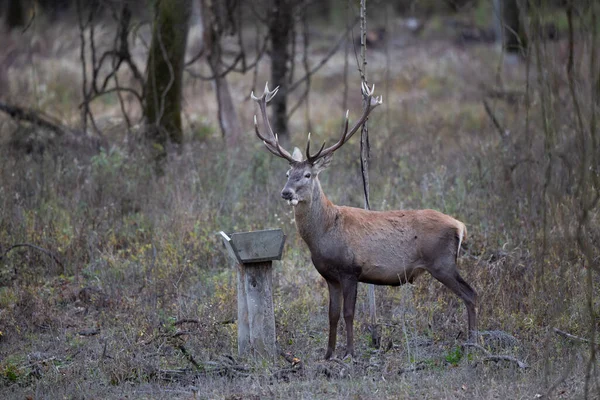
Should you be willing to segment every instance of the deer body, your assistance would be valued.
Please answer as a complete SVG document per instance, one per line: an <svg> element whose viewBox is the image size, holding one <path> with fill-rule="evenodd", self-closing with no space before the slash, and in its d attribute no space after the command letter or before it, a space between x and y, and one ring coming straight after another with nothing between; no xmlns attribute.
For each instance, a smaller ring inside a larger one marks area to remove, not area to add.
<svg viewBox="0 0 600 400"><path fill-rule="evenodd" d="M336 206L330 203L329 221L322 220L325 228L317 238L311 224L313 217L305 215L308 210L301 210L302 207L295 207L295 219L298 231L310 249L312 260L320 274L328 279L340 281L342 276L355 279L359 282L381 285L397 286L407 282L412 283L416 277L429 268L432 260L431 254L449 254L455 256L458 249L457 240L464 235L465 229L463 224L448 216L433 210L413 210L384 212L368 211L357 208Z"/></svg>
<svg viewBox="0 0 600 400"><path fill-rule="evenodd" d="M476 328L476 293L459 275L456 262L461 243L466 236L466 229L463 223L445 214L432 210L370 211L352 207L336 206L324 195L318 177L319 173L329 165L334 151L341 147L364 122L371 109L381 103L381 98L372 99L369 89L363 86L363 91L368 101L362 117L348 134L348 116L339 142L325 150L323 145L316 155L310 155L310 134L306 152L306 161L297 147L291 155L279 145L276 135L270 140L261 135L255 120L256 133L264 142L268 151L291 162L287 182L281 193L282 197L294 206L295 222L300 235L309 248L313 264L326 281L329 289L329 339L325 359L330 358L335 350L338 324L343 301L343 315L345 320L347 345L345 354L353 356L353 324L358 282L397 286L413 280L426 271L451 290L464 301L467 309L469 336ZM260 98L252 97L259 102L265 123L270 130L266 113L266 102L277 92L265 90L265 94Z"/></svg>

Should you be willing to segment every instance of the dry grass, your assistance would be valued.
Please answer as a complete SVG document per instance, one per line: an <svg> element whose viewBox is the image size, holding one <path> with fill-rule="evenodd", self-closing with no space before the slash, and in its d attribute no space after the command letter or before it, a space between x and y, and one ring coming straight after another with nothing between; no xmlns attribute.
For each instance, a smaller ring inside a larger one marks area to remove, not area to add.
<svg viewBox="0 0 600 400"><path fill-rule="evenodd" d="M96 109L112 145L97 152L0 118L0 253L15 243L32 243L59 255L63 267L41 252L26 248L14 249L0 261L0 393L3 398L199 398L248 399L271 398L535 398L552 388L551 397L574 398L583 396L589 347L554 334L553 326L586 338L590 331L589 300L598 311L599 277L594 274L591 292L586 285L587 266L575 240L578 218L577 180L573 170L581 156L570 129L573 112L560 63L547 68L557 80L556 95L563 99L552 118L558 133L553 175L546 181L540 94L547 82L531 76L531 105L526 123L523 99L513 103L493 99L493 110L511 134L502 140L480 101L499 79L507 83L503 89L525 90L525 65L504 63L496 47L457 47L445 41L423 41L402 49L391 48L392 68L386 81L382 53L372 53L370 67L379 91L388 85L390 96L370 120L372 148L371 177L372 203L376 209L434 208L466 221L470 236L460 263L462 274L479 293L479 328L486 331L502 331L515 337L484 335L484 347L493 353L512 355L530 364L527 370L508 362L486 362L481 352L460 348L467 314L461 302L432 278L423 277L413 286L377 288L378 313L382 326L382 349L372 349L366 323L366 288L360 287L356 326L357 358L351 362L322 362L326 343L327 291L293 225L291 211L278 196L285 179L285 163L270 156L250 134L253 107L248 100L251 76L232 76L231 86L249 137L233 157L228 156L217 132L212 87L190 81L186 88L187 121L202 121L188 127L188 140L181 153L171 155L164 176L156 178L144 150L134 149L118 119L117 104L106 101ZM219 230L244 231L280 226L288 236L283 260L274 267L276 330L281 350L300 358L302 366L292 366L281 357L273 364L236 358L235 278L216 235ZM78 54L74 44L27 58L24 54L7 67L11 88L1 98L35 106L68 122L75 121L79 94L75 84ZM335 59L314 81L311 111L314 139L334 136L342 113L342 59ZM322 179L325 191L334 203L361 206L357 140L342 149ZM594 257L598 257L598 208L589 213ZM293 143L304 143L302 111L292 120ZM75 32L61 26L43 37L75 37ZM210 371L216 365L228 365L230 356L245 369ZM11 39L26 47L36 42L26 35ZM558 57L565 44L561 42L544 50ZM360 107L356 91L351 92L350 106L355 112ZM523 155L535 158L535 163L512 166ZM203 368L194 370L181 345Z"/></svg>

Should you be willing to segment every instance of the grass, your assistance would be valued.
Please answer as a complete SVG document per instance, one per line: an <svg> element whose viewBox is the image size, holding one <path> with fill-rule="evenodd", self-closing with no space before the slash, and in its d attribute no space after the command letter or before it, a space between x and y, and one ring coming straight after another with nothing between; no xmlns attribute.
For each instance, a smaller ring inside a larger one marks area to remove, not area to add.
<svg viewBox="0 0 600 400"><path fill-rule="evenodd" d="M390 96L371 118L371 201L376 209L435 208L467 222L469 237L459 263L462 275L479 293L479 329L510 333L516 341L482 338L486 350L523 359L531 367L523 370L510 363L484 361L482 353L461 348L466 322L464 305L429 275L401 288L377 287L377 306L382 333L382 348L370 348L365 287L360 286L355 330L357 358L351 362L322 362L327 340L327 286L311 264L309 252L294 229L292 212L278 196L285 181L285 163L270 156L250 133L253 109L248 101L238 109L249 135L235 152L227 151L215 130L218 124L205 97L214 98L211 88L188 84L186 113L201 115L198 126L188 128L186 144L180 154L171 154L163 177L156 177L145 150L129 144L121 124L110 128L110 146L97 150L27 130L6 119L0 121L0 252L17 243L31 243L54 252L62 261L62 267L41 252L26 248L14 249L0 260L0 393L3 398L58 398L62 397L251 399L266 398L535 398L551 389L556 397L582 397L590 348L553 334L553 326L588 339L592 320L588 307L598 310L597 274L588 289L586 262L575 240L578 217L577 183L566 163L556 163L552 180L544 181L543 122L535 79L527 131L522 104L493 103L495 113L512 133L507 141L500 138L480 103L486 88L472 82L495 82L501 57L492 47L456 48L446 43L424 41L396 52L390 76ZM242 231L280 227L288 236L283 260L274 267L274 301L280 349L300 359L302 367L294 367L280 357L273 364L237 358L235 276L217 236L217 231ZM335 204L362 206L357 140L341 149L321 179L325 192ZM22 67L18 85L46 85L49 112L73 119L79 96L65 83L55 62L39 62ZM342 80L333 80L311 94L315 140L334 137L343 110L331 98L342 92ZM525 87L525 66L503 66L501 73L516 89ZM580 155L567 138L575 134L568 129L559 131L564 159L576 166ZM527 153L526 140L531 140L535 163L507 168L517 157ZM236 94L249 92L250 76L232 76L231 85ZM246 369L241 373L228 369L210 373L213 365L225 365L229 356ZM554 117L556 121L570 121L572 110L568 98ZM113 118L117 105L107 101L98 108L99 118ZM590 241L598 238L598 208L590 211ZM14 142L15 131L33 141L30 151ZM61 64L77 65L76 49L61 56ZM181 346L203 367L195 371ZM343 352L344 330L339 328L338 357ZM291 140L302 147L305 137L298 132ZM361 106L351 98L351 120ZM301 133L301 109L292 125ZM381 65L372 63L372 72L384 77ZM548 72L560 77L565 71L558 65ZM25 104L33 101L26 90L19 93ZM546 183L547 198L539 196Z"/></svg>

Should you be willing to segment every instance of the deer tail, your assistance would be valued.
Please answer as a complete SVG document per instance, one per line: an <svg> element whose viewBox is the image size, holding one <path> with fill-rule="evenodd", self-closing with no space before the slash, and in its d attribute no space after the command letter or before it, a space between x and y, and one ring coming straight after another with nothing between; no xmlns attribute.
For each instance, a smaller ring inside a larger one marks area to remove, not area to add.
<svg viewBox="0 0 600 400"><path fill-rule="evenodd" d="M459 239L458 244L456 256L456 260L458 263L458 259L461 247L462 242L467 239L467 230L465 224L459 221L456 222L458 222L457 226L457 230L458 238Z"/></svg>

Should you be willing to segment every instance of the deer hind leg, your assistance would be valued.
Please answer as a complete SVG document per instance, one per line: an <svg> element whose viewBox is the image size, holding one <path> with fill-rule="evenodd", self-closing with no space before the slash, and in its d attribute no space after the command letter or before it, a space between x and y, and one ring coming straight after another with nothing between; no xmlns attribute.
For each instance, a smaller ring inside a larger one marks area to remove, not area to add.
<svg viewBox="0 0 600 400"><path fill-rule="evenodd" d="M328 346L325 357L326 360L330 359L334 351L335 351L337 335L337 328L340 316L342 292L341 287L339 283L331 282L327 281L329 292L329 333Z"/></svg>
<svg viewBox="0 0 600 400"><path fill-rule="evenodd" d="M460 275L457 269L454 261L436 265L435 267L430 270L431 275L447 287L461 299L462 299L466 306L468 318L468 340L472 340L475 339L477 331L476 310L477 294L471 287Z"/></svg>
<svg viewBox="0 0 600 400"><path fill-rule="evenodd" d="M346 351L344 357L349 356L354 356L353 333L353 325L357 292L357 281L346 280L348 281L343 282L344 312L344 319L346 327L346 344L347 342Z"/></svg>

